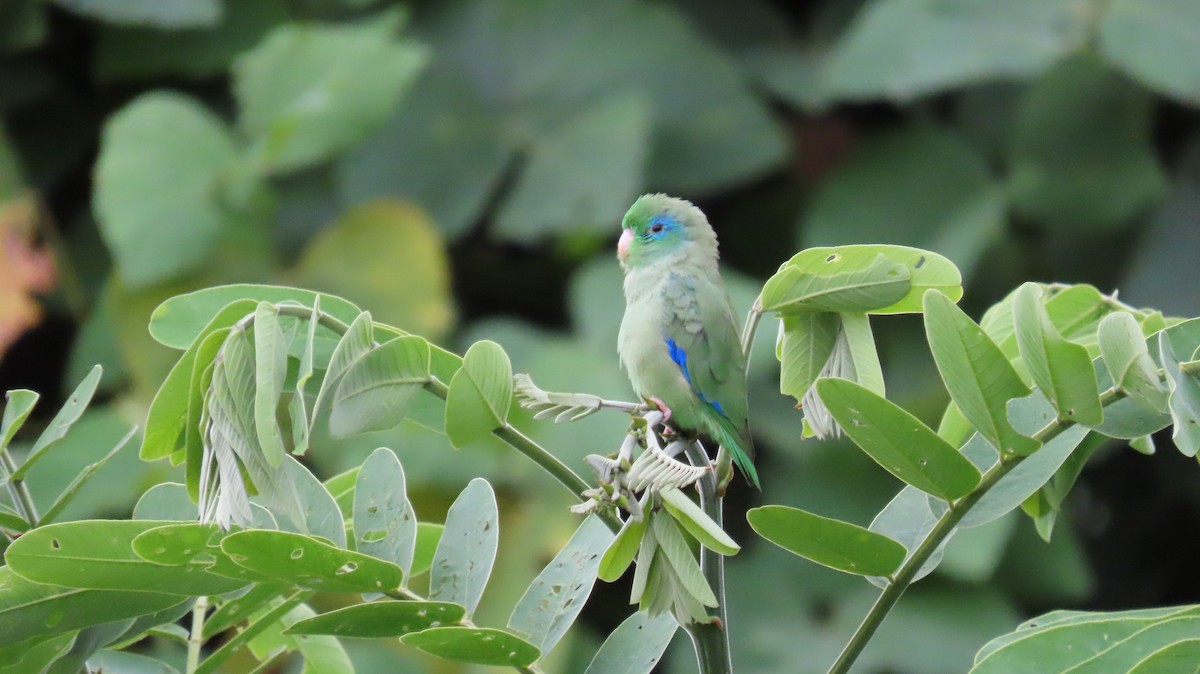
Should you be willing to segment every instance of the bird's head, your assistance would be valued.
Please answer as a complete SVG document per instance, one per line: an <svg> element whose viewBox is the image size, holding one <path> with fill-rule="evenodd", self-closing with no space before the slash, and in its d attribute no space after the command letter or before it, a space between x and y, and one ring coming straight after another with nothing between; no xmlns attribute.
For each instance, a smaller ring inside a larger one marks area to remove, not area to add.
<svg viewBox="0 0 1200 674"><path fill-rule="evenodd" d="M717 241L713 231L702 211L688 201L661 194L648 194L637 199L622 219L622 232L617 249L622 266L627 269L656 263L673 258L684 258L698 262L717 261Z"/></svg>

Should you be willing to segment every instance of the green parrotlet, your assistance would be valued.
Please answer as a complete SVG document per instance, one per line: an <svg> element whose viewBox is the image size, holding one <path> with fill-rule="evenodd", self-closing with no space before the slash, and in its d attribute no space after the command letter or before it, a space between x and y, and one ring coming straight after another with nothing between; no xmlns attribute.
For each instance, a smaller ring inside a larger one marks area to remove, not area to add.
<svg viewBox="0 0 1200 674"><path fill-rule="evenodd" d="M753 446L747 421L746 361L741 349L737 319L718 269L718 242L706 216L690 202L660 194L648 194L637 199L623 218L618 254L623 270L626 309L619 332L618 351L636 394L660 408L668 418L664 422L684 434L704 434L724 447L750 482L760 487L753 461Z"/></svg>

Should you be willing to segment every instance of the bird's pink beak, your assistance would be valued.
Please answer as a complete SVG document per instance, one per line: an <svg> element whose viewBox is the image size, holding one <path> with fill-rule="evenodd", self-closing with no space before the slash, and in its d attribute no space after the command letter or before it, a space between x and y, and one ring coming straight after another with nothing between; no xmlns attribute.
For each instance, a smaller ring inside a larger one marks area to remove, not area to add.
<svg viewBox="0 0 1200 674"><path fill-rule="evenodd" d="M617 255L619 260L624 261L628 254L630 245L634 237L632 230L628 228L623 228L620 238L617 245Z"/></svg>

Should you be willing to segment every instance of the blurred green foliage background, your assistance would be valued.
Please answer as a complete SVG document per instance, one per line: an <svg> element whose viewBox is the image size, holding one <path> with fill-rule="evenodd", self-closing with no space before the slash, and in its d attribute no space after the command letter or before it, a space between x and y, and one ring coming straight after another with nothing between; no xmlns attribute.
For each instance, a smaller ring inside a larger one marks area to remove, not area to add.
<svg viewBox="0 0 1200 674"><path fill-rule="evenodd" d="M97 361L105 365L104 404L91 410L69 442L29 478L35 494L50 496L140 419L175 356L145 332L151 309L173 294L225 282L283 282L344 295L388 322L461 350L475 338L496 339L545 388L630 397L614 348L622 301L612 246L621 214L638 193L660 190L693 199L708 212L722 240L726 278L739 308L748 309L764 277L802 246L864 242L900 243L930 248L951 257L965 272L967 309L976 316L1023 280L1089 282L1130 302L1193 317L1200 307L1200 4L1192 0L827 0L814 1L622 0L0 0L0 389L30 387L59 398ZM1048 545L1017 514L957 536L939 570L905 597L863 659L861 672L962 672L977 647L1031 613L1059 607L1125 608L1200 600L1191 561L1200 550L1200 470L1173 451L1147 458L1114 445L1090 465ZM727 526L748 547L728 565L734 653L739 672L824 671L877 590L753 540L740 512L750 504L783 502L866 524L899 486L861 454L835 442L800 441L800 414L779 394L769 334L763 334L752 366L752 424L759 441L765 492L734 486ZM404 462L421 518L437 519L471 476L484 475L498 484L504 517L500 566L483 608L501 617L573 528L566 494L529 464L498 446L454 452L439 433L407 423L395 431L340 444L318 439L307 458L327 476L358 464L375 445L393 446ZM945 401L915 320L891 319L875 323L891 397L935 421ZM137 495L173 472L124 451L71 507L74 517L126 516ZM599 416L566 427L521 421L533 435L569 462L617 448L623 420ZM628 586L599 587L579 635L547 666L575 672L622 615ZM349 646L362 672L389 671L412 656L378 644ZM673 649L666 672L695 671L687 647ZM468 671L425 662L430 671Z"/></svg>

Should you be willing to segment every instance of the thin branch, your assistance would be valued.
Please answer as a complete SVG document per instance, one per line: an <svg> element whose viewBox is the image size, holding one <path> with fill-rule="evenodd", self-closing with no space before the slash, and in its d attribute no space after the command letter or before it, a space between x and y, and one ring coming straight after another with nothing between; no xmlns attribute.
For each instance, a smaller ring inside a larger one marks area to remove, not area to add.
<svg viewBox="0 0 1200 674"><path fill-rule="evenodd" d="M568 490L577 498L592 486L555 456L510 424L506 424L492 432L495 436L531 460L548 473ZM450 388L436 377L431 377L425 388L445 402ZM614 532L619 531L622 522L610 511L603 511L597 513Z"/></svg>
<svg viewBox="0 0 1200 674"><path fill-rule="evenodd" d="M199 664L201 648L203 643L203 629L208 603L208 596L198 596L195 600L192 613L191 631L187 644L187 658L186 673L193 674L197 669Z"/></svg>
<svg viewBox="0 0 1200 674"><path fill-rule="evenodd" d="M717 607L709 609L710 622L704 623L692 623L684 627L692 640L701 674L712 674L733 672L727 622L726 596L724 581L724 556L702 545L700 563L702 572L717 600ZM723 530L723 500L717 492L717 475L710 469L698 482L701 509ZM697 441L686 444L685 453L692 465L712 467L703 447Z"/></svg>
<svg viewBox="0 0 1200 674"><path fill-rule="evenodd" d="M36 526L39 520L39 516L31 493L23 478L9 479L19 470L7 448L0 452L0 467L4 483L14 507L20 516L32 527Z"/></svg>

